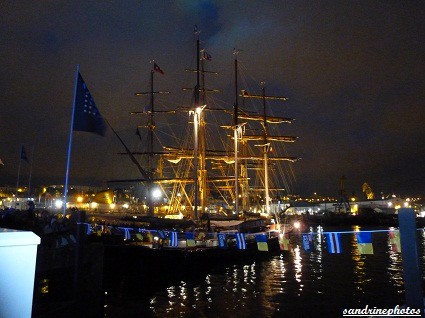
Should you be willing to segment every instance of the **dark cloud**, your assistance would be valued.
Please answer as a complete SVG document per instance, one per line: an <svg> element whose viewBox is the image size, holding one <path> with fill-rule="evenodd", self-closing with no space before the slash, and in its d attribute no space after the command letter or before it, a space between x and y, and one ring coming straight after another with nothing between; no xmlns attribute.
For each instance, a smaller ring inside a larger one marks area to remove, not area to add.
<svg viewBox="0 0 425 318"><path fill-rule="evenodd" d="M181 87L193 87L195 78L182 70L195 66L193 29L196 24L201 31L201 43L213 57L209 67L220 72L219 76L209 79L208 84L222 91L210 102L230 108L233 102L233 48L240 48L241 83L259 92L259 81L266 81L269 94L289 96L284 106L273 106L274 113L296 118L295 122L284 130L289 134L300 136L298 142L285 147L288 154L302 157L302 161L286 167L286 183L292 192L309 194L315 191L324 194L338 194L339 177L346 175L346 190L360 192L362 182L368 182L376 192L423 194L425 177L424 146L425 38L424 4L420 1L362 2L318 1L125 1L19 1L1 3L0 14L1 93L0 128L2 133L0 157L6 166L0 166L0 184L15 184L20 148L23 143L30 150L34 146L33 178L39 182L63 183L72 103L75 68L78 63L98 107L134 150L141 147L134 133L136 126L143 123L142 119L129 116L127 112L141 109L150 100L133 97L135 92L149 89L150 61L154 59L166 71L166 76L157 77L156 89L173 91L173 95L157 101L158 107L190 105L191 95L181 91ZM123 150L111 134L104 138L84 133L74 133L71 182L101 182L110 178L137 178L137 170L116 153ZM180 115L178 120L169 120L168 134L186 116Z"/></svg>

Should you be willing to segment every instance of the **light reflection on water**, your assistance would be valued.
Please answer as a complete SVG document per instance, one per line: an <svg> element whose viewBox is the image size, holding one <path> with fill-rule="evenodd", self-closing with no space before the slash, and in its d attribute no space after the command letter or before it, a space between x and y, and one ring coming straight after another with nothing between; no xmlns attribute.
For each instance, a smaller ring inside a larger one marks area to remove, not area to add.
<svg viewBox="0 0 425 318"><path fill-rule="evenodd" d="M228 266L221 269L214 269L202 279L193 281L189 279L170 284L167 288L154 290L152 295L147 298L137 299L138 303L148 302L147 311L134 300L127 308L132 308L130 314L144 314L156 317L235 317L278 317L285 314L291 316L296 312L306 315L317 316L324 315L341 316L343 308L362 308L366 305L388 308L403 304L404 296L401 254L393 252L386 232L373 233L374 255L363 255L358 253L356 236L352 233L342 235L342 254L329 254L326 248L325 236L315 235L316 247L314 251L309 253L302 250L301 245L294 245L295 249L264 261ZM421 231L418 235L420 263L425 264L425 234ZM114 309L108 304L109 316L113 317ZM126 305L122 305L119 309L125 312Z"/></svg>
<svg viewBox="0 0 425 318"><path fill-rule="evenodd" d="M350 252L352 256L352 258L354 262L354 269L355 279L354 283L356 288L359 292L360 293L362 293L364 287L368 282L369 281L366 276L365 265L365 260L366 256L360 254L357 248L357 239L355 235L356 234L350 234L350 242L351 240L350 249L351 247ZM358 227L355 227L355 230L358 231Z"/></svg>

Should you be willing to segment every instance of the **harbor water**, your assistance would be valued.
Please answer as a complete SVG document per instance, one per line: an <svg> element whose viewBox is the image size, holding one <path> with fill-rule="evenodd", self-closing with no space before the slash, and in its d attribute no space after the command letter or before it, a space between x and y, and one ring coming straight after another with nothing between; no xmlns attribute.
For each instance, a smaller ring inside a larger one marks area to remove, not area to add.
<svg viewBox="0 0 425 318"><path fill-rule="evenodd" d="M303 249L300 238L295 233L291 238L293 250L259 261L248 261L235 264L220 264L190 272L174 272L175 266L170 262L167 273L156 272L154 267L147 273L123 260L116 260L117 269L112 273L105 272L104 283L104 317L290 317L342 317L344 309L380 308L389 309L403 306L405 299L401 254L393 251L389 239L388 232L372 232L374 255L359 254L355 233L341 233L342 254L329 254L323 234L314 234L315 248L310 253ZM418 255L421 268L425 266L425 235L423 230L418 230ZM347 231L355 228L334 228L324 228L324 231ZM389 229L374 227L373 231ZM373 230L363 227L359 230Z"/></svg>

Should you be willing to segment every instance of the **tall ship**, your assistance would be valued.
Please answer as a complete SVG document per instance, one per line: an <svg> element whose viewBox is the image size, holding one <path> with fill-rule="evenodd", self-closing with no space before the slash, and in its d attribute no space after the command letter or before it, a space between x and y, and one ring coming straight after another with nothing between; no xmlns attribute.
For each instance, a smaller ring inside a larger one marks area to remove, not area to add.
<svg viewBox="0 0 425 318"><path fill-rule="evenodd" d="M157 62L153 60L150 75L150 90L134 94L145 101L143 109L130 112L131 115L140 117L140 123L136 129L140 144L146 146L140 151L127 149L120 155L129 156L140 172L140 177L121 180L111 180L111 182L132 182L141 184L146 190L146 213L150 216L161 214L171 217L177 215L195 220L203 218L238 218L249 215L268 217L273 216L278 221L278 215L283 209L284 197L289 191L292 168L290 164L301 158L287 155L286 144L295 142L298 137L281 134L284 125L291 124L295 119L283 116L281 110L276 113L275 106L279 111L288 99L283 96L274 96L267 94L267 86L265 82L256 83L257 88L241 87L241 66L238 49L233 52L234 63L233 80L234 97L232 101L227 103L215 97L220 95L220 91L208 87L210 76L221 76L216 72L209 70L212 58L200 45L199 32L195 32L196 44L195 67L186 70L194 81L193 87L183 88L192 97L189 105L172 105L168 106L158 102L162 96L171 92L157 90L155 84L158 76L167 76ZM159 191L164 198L160 201L155 201L155 195ZM163 125L162 121L172 123Z"/></svg>

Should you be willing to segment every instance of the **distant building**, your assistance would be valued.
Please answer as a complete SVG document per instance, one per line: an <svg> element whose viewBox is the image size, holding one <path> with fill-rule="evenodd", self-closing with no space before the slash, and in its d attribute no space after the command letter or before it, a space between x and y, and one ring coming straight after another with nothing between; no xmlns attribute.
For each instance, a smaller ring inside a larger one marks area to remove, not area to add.
<svg viewBox="0 0 425 318"><path fill-rule="evenodd" d="M349 213L357 214L360 211L368 209L379 213L392 214L397 214L399 208L413 207L410 201L408 200L397 197L393 197L385 199L377 200L353 201L349 202ZM330 212L335 213L339 212L344 213L345 209L337 202L306 202L298 201L290 204L291 206L286 213L290 214L298 214L298 215L307 213L312 214L318 214L326 212Z"/></svg>

